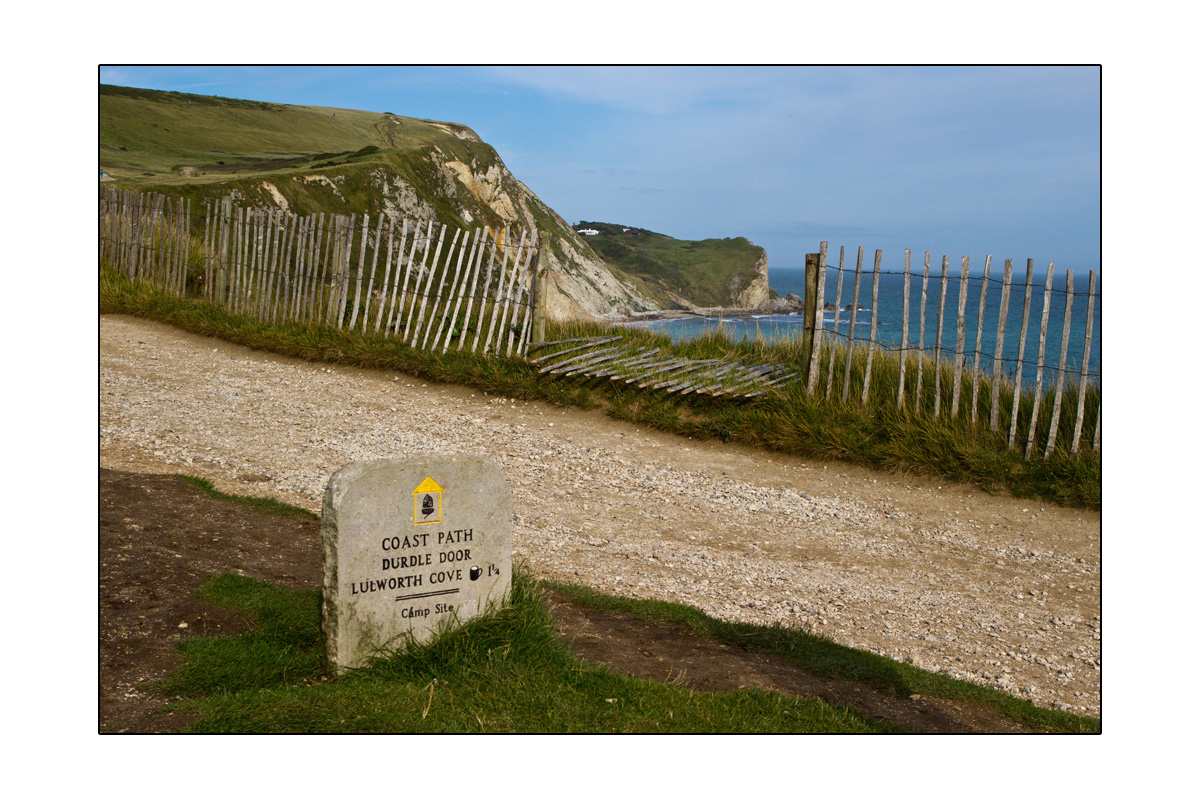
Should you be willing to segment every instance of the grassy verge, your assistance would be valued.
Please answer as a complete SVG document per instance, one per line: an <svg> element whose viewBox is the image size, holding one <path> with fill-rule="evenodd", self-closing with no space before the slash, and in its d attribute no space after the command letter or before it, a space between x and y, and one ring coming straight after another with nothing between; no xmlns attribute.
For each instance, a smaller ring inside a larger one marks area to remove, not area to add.
<svg viewBox="0 0 1200 800"><path fill-rule="evenodd" d="M181 643L183 665L159 686L163 693L184 698L171 707L200 715L187 732L332 733L354 732L751 733L885 733L899 730L852 709L760 690L713 693L624 676L575 658L557 637L538 582L519 570L514 576L513 603L492 615L478 618L424 646L415 646L334 681L322 676L319 592L288 590L228 573L212 579L200 591L201 598L237 611L254 621L255 630L236 636L191 638ZM1055 732L1097 732L1099 721L1035 708L1032 704L791 630L719 622L685 606L622 600L580 588L555 584L554 588L582 603L685 624L696 633L783 655L816 672L861 682L905 696L912 692L985 702L1023 725Z"/></svg>
<svg viewBox="0 0 1200 800"><path fill-rule="evenodd" d="M841 401L838 390L828 402L821 393L812 398L796 383L779 392L744 401L643 390L604 379L545 375L524 361L450 352L442 355L409 348L393 339L297 324L269 325L221 310L198 300L177 298L144 284L133 285L112 270L101 267L100 313L123 313L164 322L193 333L221 338L244 346L314 361L398 371L432 381L466 385L492 394L582 408L604 407L610 416L695 438L731 441L819 460L837 460L893 472L909 472L975 484L989 491L1008 491L1065 505L1101 509L1101 458L1089 448L1071 455L1063 445L1048 459L1025 460L1021 452L1008 448L1006 434L970 424L962 412L957 420L903 412L894 407L899 363L876 355L872 373L872 396L881 399L865 404ZM751 363L799 363L799 344L736 343L715 335L675 345L667 337L646 331L620 329L629 343L658 347L684 357L741 359ZM548 338L570 338L607 332L600 326L574 323L549 326ZM851 384L858 387L865 353L857 352L851 363ZM942 409L949 409L949 380L942 380ZM979 394L990 404L990 384L982 383ZM910 366L906 385L915 390L914 367ZM1066 398L1063 414L1074 414L1075 403ZM835 364L834 386L838 384L844 364ZM831 353L826 352L820 365L824 376ZM925 386L932 384L931 370L924 371ZM1043 403L1043 426L1050 415ZM991 405L980 405L985 419ZM1013 403L1011 392L1001 402ZM969 383L962 394L971 397Z"/></svg>
<svg viewBox="0 0 1200 800"><path fill-rule="evenodd" d="M702 732L724 733L883 732L894 730L847 708L760 691L715 694L625 677L575 659L557 638L535 581L519 571L514 577L513 604L488 617L479 618L423 647L416 647L337 680L326 680L321 673L318 593L285 590L231 574L216 577L202 588L202 597L252 617L257 630L235 637L197 637L182 644L184 663L161 687L164 692L188 698L175 706L201 715L188 732L334 733L543 732L565 733Z"/></svg>
<svg viewBox="0 0 1200 800"><path fill-rule="evenodd" d="M1044 709L1000 691L925 670L878 655L837 644L823 637L780 626L764 626L718 620L688 606L661 601L614 597L588 588L547 581L546 584L579 605L603 610L623 612L653 622L669 622L682 626L694 634L757 651L780 655L821 676L862 683L880 692L902 697L918 694L972 702L987 706L1021 725L1046 731L1083 733L1100 731L1100 721L1063 712Z"/></svg>
<svg viewBox="0 0 1200 800"><path fill-rule="evenodd" d="M227 494L215 489L213 482L205 478L181 474L180 478L191 485L195 486L214 498L233 501L253 509L289 516L318 519L318 515L308 510L280 502L271 498L234 495Z"/></svg>

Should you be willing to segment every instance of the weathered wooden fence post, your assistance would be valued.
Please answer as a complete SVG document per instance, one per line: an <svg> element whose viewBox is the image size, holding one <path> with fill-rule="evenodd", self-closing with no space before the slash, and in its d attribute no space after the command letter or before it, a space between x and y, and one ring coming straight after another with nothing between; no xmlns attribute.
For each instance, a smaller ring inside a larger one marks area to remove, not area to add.
<svg viewBox="0 0 1200 800"><path fill-rule="evenodd" d="M1002 369L1002 358L1011 287L1012 271L1012 259L1005 259L1004 274L994 357L993 362L992 395L991 403L990 426L992 431L999 431L1000 396ZM1016 387L1014 394L1014 409L1020 397L1020 387Z"/></svg>
<svg viewBox="0 0 1200 800"><path fill-rule="evenodd" d="M811 342L811 352L805 362L807 371L806 380L807 393L811 396L815 394L819 378L819 369L822 340L824 313L824 303L827 261L827 253L828 243L823 241L820 245L820 251L818 255L816 289L816 295L813 305L815 312L813 316Z"/></svg>
<svg viewBox="0 0 1200 800"><path fill-rule="evenodd" d="M1042 316L1040 330L1036 381L1033 400L1033 404L1025 451L1025 458L1030 460L1033 450L1040 404L1042 399L1043 377L1049 310L1052 297L1052 288L1054 272L1054 262L1050 262L1047 269L1047 276L1042 308Z"/></svg>
<svg viewBox="0 0 1200 800"><path fill-rule="evenodd" d="M897 399L897 409L902 410L904 406L904 395L906 366L908 358L907 353L909 345L910 288L911 258L911 249L905 249L902 308L901 339Z"/></svg>
<svg viewBox="0 0 1200 800"><path fill-rule="evenodd" d="M848 402L851 374L852 360L859 292L861 279L863 256L863 247L859 245L853 289L853 295L851 300L849 326L846 354L845 370L843 378L842 397L843 402Z"/></svg>
<svg viewBox="0 0 1200 800"><path fill-rule="evenodd" d="M820 270L820 253L808 253L805 257L805 279L804 316L801 359L805 370L805 385L808 387L813 370L812 363L813 347L817 315L822 312L818 295L818 281Z"/></svg>
<svg viewBox="0 0 1200 800"><path fill-rule="evenodd" d="M546 296L548 289L548 266L545 262L545 252L549 244L550 234L544 230L538 233L537 247L534 258L533 272L534 294L530 299L533 313L533 329L530 337L535 341L540 342L545 341L546 313Z"/></svg>
<svg viewBox="0 0 1200 800"><path fill-rule="evenodd" d="M1008 443L1009 448L1014 448L1017 428L1020 403L1023 394L1022 373L1026 343L1026 336L1029 319L1033 285L1032 281L1033 269L1033 259L1027 259L1024 300L1014 383L1014 395Z"/></svg>
<svg viewBox="0 0 1200 800"><path fill-rule="evenodd" d="M1096 274L1094 270L1089 270L1088 296L1084 351L1082 359L1081 374L1079 386L1077 415L1071 449L1072 453L1077 453L1083 425L1086 393L1088 382L1089 362L1093 328L1093 317L1096 282Z"/></svg>
<svg viewBox="0 0 1200 800"><path fill-rule="evenodd" d="M230 229L233 210L233 203L231 195L223 198L221 209L219 241L217 253L217 274L215 300L219 306L224 307L228 290L229 276L230 250L232 242Z"/></svg>
<svg viewBox="0 0 1200 800"><path fill-rule="evenodd" d="M878 314L878 293L882 251L877 249L875 255L872 282L872 301L871 318L867 359L865 367L862 397L861 402L865 405L868 401L873 355L876 345Z"/></svg>
<svg viewBox="0 0 1200 800"><path fill-rule="evenodd" d="M839 256L838 277L834 305L834 316L831 340L831 356L828 368L827 386L825 396L826 400L830 399L833 385L834 369L837 353L840 348L837 338L840 332L839 324L840 318L840 305L845 263L844 258L846 249L842 245L839 250Z"/></svg>

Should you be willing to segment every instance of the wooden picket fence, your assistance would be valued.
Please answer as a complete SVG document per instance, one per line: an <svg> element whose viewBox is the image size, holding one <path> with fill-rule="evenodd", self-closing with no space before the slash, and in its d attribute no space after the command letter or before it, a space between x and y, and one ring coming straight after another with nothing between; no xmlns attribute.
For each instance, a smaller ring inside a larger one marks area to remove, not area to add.
<svg viewBox="0 0 1200 800"><path fill-rule="evenodd" d="M898 355L897 409L907 414L958 419L966 404L963 388L970 385L970 423L977 424L983 387L991 393L986 422L997 433L1006 407L1008 447L1049 458L1057 446L1067 383L1077 393L1070 452L1078 452L1087 418L1092 450L1100 449L1100 411L1097 391L1086 416L1096 283L1095 270L1089 276L1084 356L1077 377L1066 368L1074 276L1067 270L1065 315L1058 368L1044 362L1055 264L1047 270L1036 362L1026 360L1026 329L1033 306L1032 262L1027 263L1019 351L1015 359L1004 358L1005 327L1012 284L1012 261L1006 259L991 376L981 368L983 317L992 256L985 262L972 367L965 349L969 259L962 259L952 377L942 337L950 260L942 259L935 346L926 351L924 325L930 290L930 253L926 253L920 296L921 331L914 344L909 331L911 253L905 250L902 347L886 347L876 338L881 251L876 251L872 278L871 319L864 366L851 368L856 348L855 327L863 268L862 247L853 274L849 334L841 341L836 310L831 332L824 329L824 306L828 243L806 259L805 320L799 367L685 359L620 342L620 336L544 342L545 319L536 299L545 295L545 270L540 268L546 239L526 230L457 229L432 221L399 220L387 215L298 215L280 210L235 206L229 198L194 211L190 200L101 187L99 235L101 257L133 281L148 281L179 296L201 296L215 305L271 323L298 322L380 334L428 351L460 350L526 358L531 349L541 351L529 361L546 373L606 378L656 390L748 399L799 381L810 395L849 402L852 373L862 382L853 400L869 403L875 354L882 349ZM1042 380L1048 374L1056 376L1047 434L1042 405L1050 395ZM841 309L845 248L838 263L835 310ZM1037 370L1033 392L1022 391L1025 367ZM1015 364L1015 376L1003 374L1004 364Z"/></svg>
<svg viewBox="0 0 1200 800"><path fill-rule="evenodd" d="M990 385L990 409L987 422L992 431L1001 431L1002 392L1011 393L1013 400L1008 406L1008 447L1023 449L1026 460L1037 454L1048 459L1057 448L1065 391L1071 383L1077 398L1069 452L1078 453L1084 428L1096 292L1096 271L1089 271L1083 356L1076 374L1067 365L1074 291L1074 272L1067 269L1059 363L1055 369L1045 358L1055 265L1049 262L1040 311L1040 330L1036 361L1026 361L1026 331L1033 306L1033 261L1027 261L1018 352L1015 359L1004 357L1005 329L1013 280L1012 259L1004 260L1000 305L990 377L981 368L985 308L992 258L986 257L980 290L973 367L965 350L967 339L965 328L969 280L969 258L962 258L949 413L942 407L944 355L949 353L942 340L950 257L942 257L937 306L936 342L930 354L925 350L925 319L930 290L930 253L926 252L921 280L920 311L921 329L914 342L909 330L910 286L913 279L910 250L905 250L901 346L885 348L877 341L879 280L882 251L876 250L872 276L870 329L861 386L861 403L868 403L874 355L883 348L898 356L899 370L895 406L903 411L909 402L913 414L925 413L921 403L926 370L931 371L932 407L932 417L957 418L966 402L962 392L968 375L971 388L970 423L978 423L981 388ZM828 244L821 241L819 253L807 255L804 345L807 394L819 396L822 381L826 400L839 387L842 402L850 400L851 362L856 347L855 328L863 270L863 248L859 246L849 310L849 332L843 341L833 339L823 345L822 335L837 334L841 311L843 276L850 271L845 265L845 247L839 258L833 331L825 331L823 309L826 287ZM1049 391L1043 380L1049 372L1054 374L1054 393L1047 434L1037 435L1044 396ZM1091 441L1092 450L1100 450L1100 412L1098 395L1095 399ZM1024 391L1023 372L1026 368L1037 369L1033 391ZM915 388L905 381L910 368L916 368ZM835 363L843 364L840 382L834 379ZM1016 366L1011 380L1004 372L1005 363ZM824 369L819 368L823 352L828 361ZM1026 418L1019 431L1018 425L1023 413Z"/></svg>
<svg viewBox="0 0 1200 800"><path fill-rule="evenodd" d="M280 210L235 206L230 199L205 205L203 212L193 215L191 202L162 195L102 188L100 198L100 245L102 257L132 280L148 281L178 295L197 294L220 307L270 323L302 322L396 337L415 348L445 352L450 349L524 357L534 322L531 295L539 265L537 232L483 229L461 230L432 221L398 220L388 215L299 215Z"/></svg>

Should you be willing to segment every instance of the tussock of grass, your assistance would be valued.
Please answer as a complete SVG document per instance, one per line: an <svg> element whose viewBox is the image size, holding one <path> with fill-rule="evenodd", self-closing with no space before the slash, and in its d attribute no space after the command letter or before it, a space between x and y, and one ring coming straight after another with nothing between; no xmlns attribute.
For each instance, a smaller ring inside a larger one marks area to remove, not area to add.
<svg viewBox="0 0 1200 800"><path fill-rule="evenodd" d="M969 422L970 378L965 376L958 419L949 419L953 371L943 366L940 417L932 415L933 367L923 369L921 413L911 413L917 403L915 358L906 369L906 411L896 409L899 361L876 352L872 365L871 400L864 406L860 400L866 348L857 348L851 361L851 400L841 402L845 351L824 351L821 358L822 385L814 398L797 382L761 397L741 400L647 390L602 378L540 374L535 366L518 359L483 357L463 352L429 353L380 336L292 323L273 326L230 313L195 299L179 299L143 283L133 284L103 265L100 276L100 313L122 313L161 321L191 332L307 360L403 372L430 381L466 385L491 394L585 409L604 405L609 416L689 437L741 443L817 460L844 461L875 469L932 476L1097 511L1101 506L1101 457L1086 444L1078 454L1069 454L1069 436L1061 435L1052 458L1024 460L1023 449L1008 448L1006 422L998 433ZM714 333L675 346L667 336L648 331L577 322L548 324L548 341L620 333L628 345L654 347L688 358L733 360L801 366L799 342L771 344L763 340L735 342ZM1085 444L1094 430L1100 393L1091 388L1083 426ZM1043 400L1035 439L1040 453L1048 433L1051 399ZM1066 393L1062 404L1063 431L1073 430L1077 395ZM983 380L980 387L978 417L985 421L990 414L991 381ZM1018 424L1019 436L1027 432L1033 395L1022 395ZM830 357L835 359L832 399L824 399ZM1011 391L1001 394L1002 422L1014 400Z"/></svg>
<svg viewBox="0 0 1200 800"><path fill-rule="evenodd" d="M273 687L316 677L321 672L320 592L286 590L228 572L211 580L197 592L197 596L215 605L234 609L254 623L254 630L238 636L201 636L186 639L181 647L183 664L160 685L164 693L179 696L199 696Z"/></svg>

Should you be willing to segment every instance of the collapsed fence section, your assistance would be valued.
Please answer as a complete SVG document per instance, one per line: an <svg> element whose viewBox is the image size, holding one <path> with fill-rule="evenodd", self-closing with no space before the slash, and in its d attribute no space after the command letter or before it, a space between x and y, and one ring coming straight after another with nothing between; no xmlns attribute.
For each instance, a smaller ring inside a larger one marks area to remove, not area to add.
<svg viewBox="0 0 1200 800"><path fill-rule="evenodd" d="M317 214L302 216L280 210L236 206L231 199L207 203L202 214L193 214L190 204L163 196L105 188L100 195L100 245L102 258L132 281L145 280L179 296L199 296L221 308L271 323L292 322L313 324L397 338L411 347L446 352L451 349L511 356L525 354L534 320L532 293L539 264L537 232L490 228L458 229L430 220L398 220L391 216Z"/></svg>
<svg viewBox="0 0 1200 800"><path fill-rule="evenodd" d="M943 255L940 272L931 288L930 253L926 252L921 274L912 270L911 251L905 250L899 339L879 337L880 281L881 271L882 251L876 250L872 269L869 332L865 339L858 331L864 267L862 246L853 269L846 266L843 246L836 268L828 264L828 244L822 241L820 251L807 257L804 344L807 394L842 401L856 400L864 405L886 392L900 412L979 424L1007 437L1008 447L1023 450L1025 456L1048 458L1068 440L1071 454L1088 445L1100 450L1100 375L1091 371L1093 334L1098 299L1096 271L1090 271L1086 293L1076 291L1073 271L1067 269L1064 289L1055 288L1055 264L1048 264L1043 284L1035 279L1032 259L1027 262L1024 283L1014 283L1012 259L1005 260L1002 279L991 278L992 258L987 255L982 276L970 276L970 260L963 257L958 278L951 278L949 257ZM1086 304L1082 347L1073 351L1078 362L1070 364L1073 307L1085 296ZM1010 305L1014 292L1024 295L1019 330L1009 330ZM1061 340L1053 343L1049 323L1052 311L1061 328ZM827 299L827 274L831 270L837 274L832 302ZM973 346L968 337L968 308L974 311ZM1057 366L1047 358L1048 343L1058 347ZM1031 318L1037 321L1036 343L1027 335ZM999 303L988 304L989 285L999 292ZM916 325L912 321L918 279L920 286ZM847 299L842 290L851 274L853 287ZM927 333L927 320L933 322L932 343ZM946 317L947 299L953 303L949 322ZM832 312L832 328L827 327L826 312ZM889 356L881 367L876 353ZM1015 332L1017 340L1015 358L1011 349ZM973 291L978 305L967 301ZM848 321L846 334L840 327Z"/></svg>

